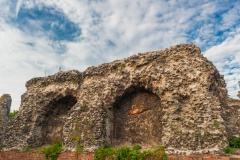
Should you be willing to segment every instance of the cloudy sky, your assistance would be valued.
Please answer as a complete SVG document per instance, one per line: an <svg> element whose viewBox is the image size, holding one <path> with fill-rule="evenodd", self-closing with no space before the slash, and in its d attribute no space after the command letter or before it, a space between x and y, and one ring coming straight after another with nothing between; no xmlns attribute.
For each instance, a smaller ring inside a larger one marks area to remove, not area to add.
<svg viewBox="0 0 240 160"><path fill-rule="evenodd" d="M20 104L20 97L26 91L25 82L34 77L45 76L45 69L48 75L56 73L60 67L64 70L76 69L81 71L85 70L88 66L96 65L129 56L134 54L148 51L159 50L181 43L191 43L195 44L201 48L203 54L216 65L218 69L225 77L229 94L231 97L235 98L238 90L238 80L240 80L240 0L0 0L0 83L0 95L4 93L10 93L13 99L12 109L18 109Z"/></svg>

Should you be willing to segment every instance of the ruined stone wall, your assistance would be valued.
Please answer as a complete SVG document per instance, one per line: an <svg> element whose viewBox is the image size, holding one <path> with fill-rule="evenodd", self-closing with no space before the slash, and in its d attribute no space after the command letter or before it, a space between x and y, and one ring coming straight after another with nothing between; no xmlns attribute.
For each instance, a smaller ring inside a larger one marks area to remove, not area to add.
<svg viewBox="0 0 240 160"><path fill-rule="evenodd" d="M199 48L193 45L187 44L182 44L164 50L135 55L123 60L116 61L89 68L83 72L74 71L62 72L43 78L34 78L26 83L27 91L22 97L22 101L20 112L15 119L11 121L9 125L5 143L8 149L21 149L25 146L36 147L50 143L53 141L61 139L66 147L66 151L72 151L76 150L76 146L81 145L85 151L92 151L101 146L106 145L131 145L142 143L149 147L159 145L163 145L168 153L217 153L221 152L223 147L227 146L227 127L225 121L227 113L225 109L227 108L226 99L228 98L225 81L212 63L202 56Z"/></svg>
<svg viewBox="0 0 240 160"><path fill-rule="evenodd" d="M24 147L24 146L35 147L47 144L50 144L59 140L59 137L63 137L62 133L64 123L67 121L68 116L70 116L69 111L76 101L75 98L79 89L79 84L81 81L81 74L77 71L72 71L68 72L61 72L58 74L44 78L35 78L27 82L26 85L28 91L24 94L22 96L21 106L18 113L14 119L10 122L8 127L8 131L6 135L6 140L5 145L14 149L20 149ZM62 106L63 103L66 106Z"/></svg>
<svg viewBox="0 0 240 160"><path fill-rule="evenodd" d="M229 140L230 138L239 137L240 135L240 100L233 99L229 98L228 103L226 110L227 111L226 114L226 124L228 136Z"/></svg>
<svg viewBox="0 0 240 160"><path fill-rule="evenodd" d="M11 96L7 94L5 94L1 97L0 98L0 145L1 147L5 138L6 130L8 123L8 116L10 112L11 105L12 99L11 101Z"/></svg>

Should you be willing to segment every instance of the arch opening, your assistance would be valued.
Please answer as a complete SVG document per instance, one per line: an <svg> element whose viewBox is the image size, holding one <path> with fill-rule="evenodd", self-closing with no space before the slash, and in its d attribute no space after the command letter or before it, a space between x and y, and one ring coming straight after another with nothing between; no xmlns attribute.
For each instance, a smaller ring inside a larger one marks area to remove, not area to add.
<svg viewBox="0 0 240 160"><path fill-rule="evenodd" d="M162 125L161 121L162 113L161 101L159 97L153 93L147 90L141 88L141 89L132 88L127 90L124 95L119 98L115 103L113 107L112 114L113 114L111 140L112 144L117 146L120 145L131 145L138 144L149 145L160 144L162 135Z"/></svg>
<svg viewBox="0 0 240 160"><path fill-rule="evenodd" d="M53 142L57 142L62 141L63 131L63 126L65 122L68 115L69 110L77 103L77 98L71 95L66 95L66 96L59 98L56 100L51 101L49 104L46 108L46 113L44 121L42 128L43 144L50 144Z"/></svg>

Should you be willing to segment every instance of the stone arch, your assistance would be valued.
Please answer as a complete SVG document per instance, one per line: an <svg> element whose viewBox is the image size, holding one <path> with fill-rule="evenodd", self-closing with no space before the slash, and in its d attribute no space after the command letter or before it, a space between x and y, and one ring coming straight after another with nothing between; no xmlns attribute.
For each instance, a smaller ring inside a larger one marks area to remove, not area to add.
<svg viewBox="0 0 240 160"><path fill-rule="evenodd" d="M150 90L146 90L145 88L141 87L131 87L126 89L123 95L119 97L117 97L115 103L114 103L111 111L112 113L112 121L111 134L110 132L111 138L111 143L114 145L132 145L137 144L152 145L161 143L162 131L162 120L161 122L162 112L161 101L159 97Z"/></svg>
<svg viewBox="0 0 240 160"><path fill-rule="evenodd" d="M57 98L52 100L46 107L46 109L43 122L42 130L43 144L49 144L53 142L55 142L62 141L63 131L63 127L66 121L66 119L70 110L77 102L77 100L75 96L71 95L67 95L63 96L62 95Z"/></svg>

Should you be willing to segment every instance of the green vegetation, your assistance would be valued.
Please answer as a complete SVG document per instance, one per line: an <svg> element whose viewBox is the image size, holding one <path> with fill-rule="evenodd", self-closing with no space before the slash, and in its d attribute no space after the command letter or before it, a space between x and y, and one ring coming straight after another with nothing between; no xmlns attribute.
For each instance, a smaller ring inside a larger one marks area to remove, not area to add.
<svg viewBox="0 0 240 160"><path fill-rule="evenodd" d="M220 123L216 121L215 120L214 125L217 129L220 125Z"/></svg>
<svg viewBox="0 0 240 160"><path fill-rule="evenodd" d="M233 154L233 149L230 147L225 147L224 150L225 153L229 154Z"/></svg>
<svg viewBox="0 0 240 160"><path fill-rule="evenodd" d="M210 133L206 130L204 130L204 135L209 135Z"/></svg>
<svg viewBox="0 0 240 160"><path fill-rule="evenodd" d="M95 160L105 160L105 158L109 157L107 158L112 159L114 154L115 154L115 149L112 147L102 147L100 148L95 152L94 157Z"/></svg>
<svg viewBox="0 0 240 160"><path fill-rule="evenodd" d="M76 142L76 157L78 157L78 153L81 153L84 148L83 147L85 142L91 142L93 143L95 139L93 134L88 132L88 131L92 130L94 126L94 122L88 119L84 119L81 121L77 119L75 119L74 122L74 130L70 136L71 140Z"/></svg>
<svg viewBox="0 0 240 160"><path fill-rule="evenodd" d="M177 131L177 135L180 136L182 135L182 132L181 131Z"/></svg>
<svg viewBox="0 0 240 160"><path fill-rule="evenodd" d="M8 117L9 120L13 119L19 112L18 110L15 110L11 112L10 113Z"/></svg>
<svg viewBox="0 0 240 160"><path fill-rule="evenodd" d="M82 146L80 142L77 142L76 147L76 154L75 155L77 160L79 155L83 150L84 148Z"/></svg>
<svg viewBox="0 0 240 160"><path fill-rule="evenodd" d="M233 138L229 140L229 147L236 148L240 148L240 137L235 137L237 138Z"/></svg>
<svg viewBox="0 0 240 160"><path fill-rule="evenodd" d="M82 107L81 105L81 109L84 113L85 112L89 111L89 108L87 106L83 105Z"/></svg>
<svg viewBox="0 0 240 160"><path fill-rule="evenodd" d="M159 160L167 160L167 155L166 155L163 147L155 148L157 149L153 150L141 151L141 147L140 145L136 145L131 148L129 147L123 147L118 149L111 147L102 147L97 150L94 155L94 159L97 160L105 160L106 158L110 160L146 160L147 158L147 157Z"/></svg>
<svg viewBox="0 0 240 160"><path fill-rule="evenodd" d="M25 146L23 149L24 152L28 152L32 149L28 146Z"/></svg>
<svg viewBox="0 0 240 160"><path fill-rule="evenodd" d="M2 145L0 145L0 151L5 147Z"/></svg>
<svg viewBox="0 0 240 160"><path fill-rule="evenodd" d="M61 152L63 148L62 143L60 142L56 142L58 143L53 143L52 145L44 147L42 150L42 153L44 153L46 157L46 160L56 160L59 155Z"/></svg>
<svg viewBox="0 0 240 160"><path fill-rule="evenodd" d="M233 154L234 152L233 148L240 148L240 137L236 137L229 140L229 145L228 146L224 148L224 152L228 154Z"/></svg>
<svg viewBox="0 0 240 160"><path fill-rule="evenodd" d="M125 62L126 61L122 60L121 65L121 69L124 69L125 67Z"/></svg>
<svg viewBox="0 0 240 160"><path fill-rule="evenodd" d="M132 149L135 150L139 150L143 148L139 145L135 145L135 147L134 145Z"/></svg>

